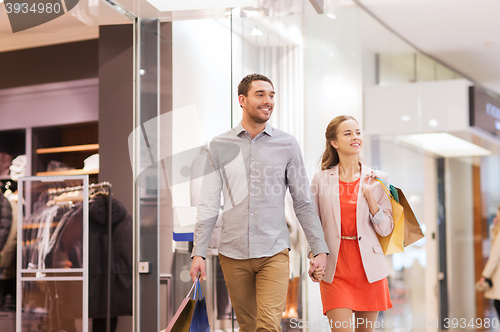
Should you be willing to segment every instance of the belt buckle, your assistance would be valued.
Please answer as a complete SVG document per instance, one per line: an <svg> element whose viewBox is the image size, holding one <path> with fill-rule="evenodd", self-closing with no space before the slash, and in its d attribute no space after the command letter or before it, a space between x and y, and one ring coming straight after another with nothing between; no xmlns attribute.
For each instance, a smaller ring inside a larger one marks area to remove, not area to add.
<svg viewBox="0 0 500 332"><path fill-rule="evenodd" d="M341 236L341 239L354 240L358 239L357 238L357 236Z"/></svg>

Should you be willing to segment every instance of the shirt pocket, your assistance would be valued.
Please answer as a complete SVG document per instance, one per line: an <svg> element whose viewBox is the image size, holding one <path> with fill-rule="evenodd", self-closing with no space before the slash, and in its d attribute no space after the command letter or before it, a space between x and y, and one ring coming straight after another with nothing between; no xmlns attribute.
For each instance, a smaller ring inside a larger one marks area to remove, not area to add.
<svg viewBox="0 0 500 332"><path fill-rule="evenodd" d="M379 245L375 245L373 246L372 247L372 248L374 252L374 253L383 254L383 250L381 246Z"/></svg>

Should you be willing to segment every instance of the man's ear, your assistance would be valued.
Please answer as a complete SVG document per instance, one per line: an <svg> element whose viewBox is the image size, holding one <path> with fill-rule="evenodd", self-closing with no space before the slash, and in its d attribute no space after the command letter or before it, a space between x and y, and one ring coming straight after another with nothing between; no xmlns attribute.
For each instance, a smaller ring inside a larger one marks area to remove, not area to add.
<svg viewBox="0 0 500 332"><path fill-rule="evenodd" d="M241 93L238 97L239 103L241 105L239 106L243 108L243 106L246 100L245 96L242 94Z"/></svg>

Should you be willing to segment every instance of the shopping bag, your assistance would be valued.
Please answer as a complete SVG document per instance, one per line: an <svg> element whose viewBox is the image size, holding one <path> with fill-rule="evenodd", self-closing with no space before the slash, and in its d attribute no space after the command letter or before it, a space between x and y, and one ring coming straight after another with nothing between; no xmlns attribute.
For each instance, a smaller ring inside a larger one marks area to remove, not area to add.
<svg viewBox="0 0 500 332"><path fill-rule="evenodd" d="M403 206L404 214L404 247L408 246L423 238L424 235L421 229L418 221L401 189L396 188L398 193L399 203Z"/></svg>
<svg viewBox="0 0 500 332"><path fill-rule="evenodd" d="M196 283L196 287L195 294L194 298L196 298L196 302L192 318L190 327L189 332L210 332L209 322L208 317L206 303L205 299L202 295L199 279L197 279Z"/></svg>
<svg viewBox="0 0 500 332"><path fill-rule="evenodd" d="M393 230L389 235L384 237L377 234L378 239L381 246L385 255L388 255L404 251L404 238L405 230L404 213L403 206L397 201L392 193L393 192L397 193L397 189L393 186L384 181L379 178L375 177L374 179L380 182L384 190L388 196L390 200L393 212L393 218L394 226Z"/></svg>
<svg viewBox="0 0 500 332"><path fill-rule="evenodd" d="M301 277L294 277L293 279L289 279L287 297L286 302L285 309L282 315L282 319L291 319L293 318L298 319L298 313L300 289L300 285Z"/></svg>
<svg viewBox="0 0 500 332"><path fill-rule="evenodd" d="M169 323L166 329L159 332L189 332L194 311L196 302L195 299L190 299L190 296L198 281L194 283L187 295L183 300L177 311Z"/></svg>

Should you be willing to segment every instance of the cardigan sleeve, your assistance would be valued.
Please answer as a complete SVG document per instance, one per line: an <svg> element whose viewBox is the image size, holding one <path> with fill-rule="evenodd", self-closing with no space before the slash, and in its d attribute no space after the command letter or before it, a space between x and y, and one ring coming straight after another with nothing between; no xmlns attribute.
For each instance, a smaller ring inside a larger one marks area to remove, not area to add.
<svg viewBox="0 0 500 332"><path fill-rule="evenodd" d="M382 236L388 236L392 231L394 226L393 217L392 206L389 198L384 189L381 187L379 193L379 197L377 198L377 202L379 206L379 210L373 217L370 213L370 219L376 232ZM388 178L387 174L382 172L377 171L377 177L378 177L387 182ZM378 184L381 186L383 184Z"/></svg>

